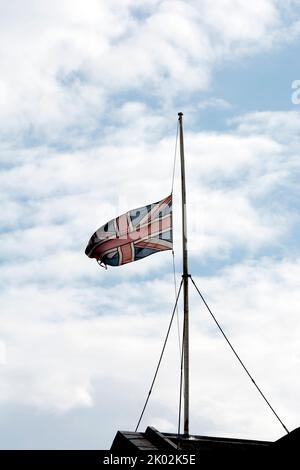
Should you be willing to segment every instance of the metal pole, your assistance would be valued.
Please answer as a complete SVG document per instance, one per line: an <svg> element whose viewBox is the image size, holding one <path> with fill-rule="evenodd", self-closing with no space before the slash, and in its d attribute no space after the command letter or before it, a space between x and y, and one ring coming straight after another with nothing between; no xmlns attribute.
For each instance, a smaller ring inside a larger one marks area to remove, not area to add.
<svg viewBox="0 0 300 470"><path fill-rule="evenodd" d="M189 308L188 285L189 274L188 273L188 260L187 237L186 207L186 195L185 172L184 151L183 128L182 121L183 113L178 113L179 119L180 141L181 172L182 202L182 231L183 253L183 284L184 306L184 334L183 341L184 363L184 434L189 436Z"/></svg>

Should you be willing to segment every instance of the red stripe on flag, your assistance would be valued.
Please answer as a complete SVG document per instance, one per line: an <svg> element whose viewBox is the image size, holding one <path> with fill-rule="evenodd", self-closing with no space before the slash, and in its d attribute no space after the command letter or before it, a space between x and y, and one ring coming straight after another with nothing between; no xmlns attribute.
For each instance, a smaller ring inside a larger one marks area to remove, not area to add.
<svg viewBox="0 0 300 470"><path fill-rule="evenodd" d="M125 264L130 262L133 261L132 256L132 247L131 243L129 244L127 244L120 247L122 259L121 262L121 264Z"/></svg>
<svg viewBox="0 0 300 470"><path fill-rule="evenodd" d="M105 251L115 248L121 247L127 244L149 237L153 234L159 233L166 230L171 228L171 216L169 215L163 219L157 220L138 230L133 231L128 234L123 235L114 239L108 240L98 246L94 251L93 256L99 256Z"/></svg>
<svg viewBox="0 0 300 470"><path fill-rule="evenodd" d="M157 250L161 251L165 250L169 250L171 248L158 243L156 243L145 241L141 241L136 244L136 247L141 248L148 248Z"/></svg>

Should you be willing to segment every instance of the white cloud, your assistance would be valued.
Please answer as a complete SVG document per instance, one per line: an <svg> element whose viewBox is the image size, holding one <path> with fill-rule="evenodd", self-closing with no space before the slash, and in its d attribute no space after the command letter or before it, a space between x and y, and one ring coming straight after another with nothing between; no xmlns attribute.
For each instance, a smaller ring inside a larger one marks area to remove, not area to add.
<svg viewBox="0 0 300 470"><path fill-rule="evenodd" d="M10 230L3 234L1 249L8 257L17 256L23 259L51 255L58 249L81 249L88 232L92 233L102 221L116 216L132 207L137 207L166 194L171 189L166 186L166 181L170 181L170 170L172 162L173 139L166 138L154 144L142 144L148 121L142 111L137 111L137 118L130 120L129 127L122 123L121 131L116 131L115 145L98 145L91 149L75 152L36 151L29 158L26 152L20 151L20 164L1 172L1 186L6 202L6 210L1 213L2 226ZM256 122L252 116L240 118L237 131L230 134L190 133L186 134L187 166L189 185L189 217L192 230L196 231L211 241L218 235L218 245L242 243L250 246L283 235L289 224L285 218L282 200L273 199L273 204L277 203L277 211L273 215L273 208L262 201L281 185L290 184L298 164L291 145L297 137L298 130L292 121L290 127L286 124L284 141L276 128L268 123L276 117L269 113L267 121L263 113L256 115ZM128 106L124 115L132 114L132 106ZM219 220L223 220L222 231L218 230ZM287 112L285 123L291 115ZM257 125L262 135L258 136ZM175 197L176 208L180 208ZM176 193L179 184L176 180Z"/></svg>
<svg viewBox="0 0 300 470"><path fill-rule="evenodd" d="M201 1L145 2L137 6L136 2L115 0L105 4L93 0L72 2L68 0L51 2L51 13L47 2L22 2L15 0L9 3L1 2L1 15L0 58L2 65L0 88L1 111L0 116L2 138L46 139L58 143L62 137L70 143L83 132L85 135L99 129L99 121L105 125L103 117L109 117L113 99L119 95L130 93L140 94L147 90L148 98L157 99L161 106L169 108L179 92L184 89L187 96L192 92L207 89L214 65L268 47L279 38L281 30L286 32L283 13L285 9L274 1L264 0L249 3L242 0L222 0L214 2ZM231 11L225 16L224 11Z"/></svg>
<svg viewBox="0 0 300 470"><path fill-rule="evenodd" d="M8 361L2 373L1 402L24 403L61 412L76 407L92 406L99 399L94 390L95 380L113 380L121 384L130 408L134 406L138 415L138 405L146 395L166 330L171 309L172 285L158 282L141 285L138 292L133 284L106 291L95 286L89 288L102 304L104 295L109 302L115 303L117 316L104 313L87 321L76 316L75 309L80 313L80 306L73 291L69 299L73 302L73 313L63 321L54 321L60 310L66 312L67 290L40 293L41 305L36 304L36 294L27 292L31 300L26 311L20 304L27 305L26 292L21 288L19 296L20 307L8 312L4 307L7 336L6 340ZM300 411L295 373L299 366L297 327L299 298L299 261L285 260L281 262L266 260L258 263L250 262L228 268L212 278L195 278L211 307L256 380L279 413L291 428L298 424ZM218 334L207 313L199 303L196 292L191 288L191 388L192 432L208 433L274 439L282 434L282 429L257 393L223 340ZM169 422L160 430L176 430L177 394L171 394L170 389L177 391L179 364L176 327L172 329L171 339L142 428L156 417L160 406L165 407L170 415ZM160 301L167 298L170 306L161 312ZM157 300L146 313L145 308L155 295ZM55 304L55 312L52 307L52 297Z"/></svg>
<svg viewBox="0 0 300 470"><path fill-rule="evenodd" d="M199 109L214 108L221 108L226 109L231 108L232 105L227 101L221 98L209 98L211 99L204 100L199 103L198 106Z"/></svg>
<svg viewBox="0 0 300 470"><path fill-rule="evenodd" d="M2 234L1 246L3 263L1 270L4 292L2 299L3 340L7 342L9 360L5 368L1 402L24 402L48 409L64 410L84 406L94 406L93 382L107 375L128 384L128 369L144 371L139 379L145 386L154 364L146 370L143 366L160 346L173 300L173 290L171 284L171 259L168 253L115 270L102 271L84 255L83 251L89 236L105 220L141 203L141 193L145 203L166 192L165 183L170 166L170 159L160 160L173 146L173 139L167 138L154 144L133 146L129 140L120 150L118 139L115 146L100 146L75 153L39 152L3 173L2 188L10 205L2 217L8 231ZM205 259L225 258L238 247L243 247L249 257L263 246L282 242L288 233L291 213L285 213L285 202L277 199L278 210L275 214L265 199L274 194L279 184L289 184L291 172L288 138L278 144L275 130L266 123L264 135L257 135L250 115L248 128L246 117L240 119L246 127L230 134L190 133L186 134L190 205L189 209L191 260L201 262ZM252 338L259 338L258 326L265 330L271 318L262 314L263 310L274 315L276 325L282 324L281 309L292 296L297 302L298 263L287 260L282 263L264 262L263 268L256 263L236 265L223 273L201 281L208 293L215 296L213 306L225 316L225 323L240 347L249 346ZM194 354L198 354L196 343L214 351L218 361L220 344L196 323ZM260 342L252 360L253 369L260 371L259 353L265 354L266 343L272 352L282 331L274 329L274 341L269 336ZM161 373L161 391L154 399L154 408L169 398L168 381L177 379ZM215 390L219 367L216 362L204 370L208 386L208 396ZM203 419L209 432L218 427L209 414L195 412L195 432ZM216 392L205 402L208 412L218 416L221 397ZM244 402L242 398L236 405L235 419L245 434L252 415L247 415L244 425L240 417ZM255 315L258 327L251 326L251 338L247 336L250 326L235 321L242 313L244 319ZM289 324L285 321L283 341L294 344ZM239 378L232 375L232 381L228 380L228 403ZM172 349L175 358L169 357L175 372L178 349L175 337ZM224 433L231 416L229 404L223 413ZM114 171L105 173L98 183L102 168L107 168L107 157ZM288 415L289 407L283 402L286 390L282 389L282 397L277 398ZM265 426L261 423L262 434L271 432L272 420ZM128 158L135 162L135 188ZM115 177L118 182L119 201L115 195ZM158 167L162 176L153 186ZM201 403L195 399L193 409L200 410ZM170 272L164 282L159 272ZM180 251L180 240L176 238L176 253ZM175 217L176 229L180 234L179 219ZM176 396L168 406L176 408ZM175 215L180 211L175 197ZM291 138L295 131L293 124L289 129ZM129 107L123 112L131 114L134 108ZM136 276L140 276L138 289L136 283ZM276 295L278 291L282 292L280 301ZM137 133L144 133L143 124ZM197 379L194 392L197 397ZM285 183L280 177L285 173ZM13 218L9 210L15 210ZM138 385L136 394L142 391ZM151 165L144 169L149 160ZM263 120L259 119L261 129Z"/></svg>
<svg viewBox="0 0 300 470"><path fill-rule="evenodd" d="M259 112L251 113L232 119L230 122L237 126L237 130L242 134L262 134L276 136L276 138L279 142L283 141L289 144L299 140L300 116L299 111L267 111L265 112Z"/></svg>
<svg viewBox="0 0 300 470"><path fill-rule="evenodd" d="M147 1L75 2L67 1L39 2L14 0L9 3L1 1L0 59L3 67L0 83L1 172L0 181L1 209L1 345L5 343L6 363L1 365L0 405L25 405L63 415L78 409L98 407L108 433L112 432L102 398L109 390L114 398L118 389L133 403L115 401L112 413L130 423L149 385L168 322L174 298L173 293L170 252L117 269L102 270L84 255L85 244L100 224L130 209L156 200L170 192L170 175L174 146L174 107L196 92L208 89L214 66L263 49L296 35L297 18L293 17L291 28L287 28L282 6L272 0L249 3L241 0L195 1ZM297 112L269 112L246 114L232 119L230 132L187 132L188 219L192 266L210 266L212 277L196 278L262 387L291 427L297 426L298 410L295 371L299 368L297 328L299 260L287 243L299 221L295 204L298 188L295 176L299 171L299 116ZM201 316L192 315L192 432L270 438L282 435L271 416L238 371L211 326ZM178 354L177 333L175 328L144 423L157 423L163 430L176 430L177 394L170 395L170 389L178 390ZM175 253L180 254L179 181L175 180ZM228 106L221 98L201 102L204 106ZM199 308L193 295L191 301L193 313ZM261 259L262 250L266 250L270 258ZM230 266L217 270L220 261Z"/></svg>
<svg viewBox="0 0 300 470"><path fill-rule="evenodd" d="M2 341L0 339L0 365L2 365L6 364L6 344Z"/></svg>
<svg viewBox="0 0 300 470"><path fill-rule="evenodd" d="M275 2L266 0L251 2L246 2L243 0L236 0L233 2L230 0L218 0L212 3L207 0L199 3L203 5L204 21L217 36L215 38L222 38L226 45L234 45L234 41L239 41L241 45L255 43L261 39L265 42L268 38L268 34L272 29L280 25L280 13L276 6ZM224 15L225 11L230 11L230 15Z"/></svg>

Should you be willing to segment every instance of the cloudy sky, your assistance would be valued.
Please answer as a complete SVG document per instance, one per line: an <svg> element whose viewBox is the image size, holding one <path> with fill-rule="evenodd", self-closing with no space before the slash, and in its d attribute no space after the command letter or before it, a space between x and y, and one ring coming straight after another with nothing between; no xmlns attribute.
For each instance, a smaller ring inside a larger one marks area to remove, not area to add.
<svg viewBox="0 0 300 470"><path fill-rule="evenodd" d="M300 194L298 187L300 172L300 94L299 90L300 0L75 0L0 0L0 129L1 257L0 388L0 448L26 449L59 448L77 449L109 448L117 429L134 430L151 382L174 303L174 289L171 252L161 253L126 266L104 270L85 256L84 249L92 233L106 221L130 209L162 199L170 192L178 110L184 113L187 182L190 271L224 329L258 383L290 430L300 425L300 241ZM242 370L191 287L190 339L191 345L191 433L197 434L275 440L285 433ZM177 328L175 323L153 394L141 425L141 431L149 424L163 431L177 432L179 353ZM174 228L177 283L180 279L181 260L179 168L177 164L174 193Z"/></svg>

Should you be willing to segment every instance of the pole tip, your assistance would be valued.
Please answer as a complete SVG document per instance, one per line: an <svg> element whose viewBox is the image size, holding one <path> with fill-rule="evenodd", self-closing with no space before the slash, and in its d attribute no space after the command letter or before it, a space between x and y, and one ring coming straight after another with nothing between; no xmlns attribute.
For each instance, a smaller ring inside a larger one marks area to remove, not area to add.
<svg viewBox="0 0 300 470"><path fill-rule="evenodd" d="M182 112L178 112L178 116L181 117L183 116L183 113Z"/></svg>

